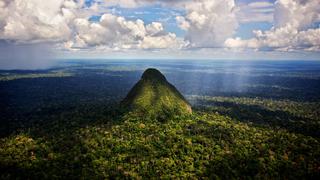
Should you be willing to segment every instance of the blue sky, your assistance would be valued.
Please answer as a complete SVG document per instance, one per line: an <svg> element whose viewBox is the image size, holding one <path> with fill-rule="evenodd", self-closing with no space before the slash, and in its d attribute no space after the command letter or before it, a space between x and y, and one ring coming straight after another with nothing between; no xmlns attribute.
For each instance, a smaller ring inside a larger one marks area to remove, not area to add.
<svg viewBox="0 0 320 180"><path fill-rule="evenodd" d="M49 59L82 58L104 58L108 59L117 58L134 59L138 58L191 59L284 59L307 60L320 60L320 17L319 0L193 0L177 0L173 1L163 0L32 0L25 1L17 0L6 1L0 0L0 62L4 64L15 59L40 59L44 57ZM41 53L37 51L41 46Z"/></svg>
<svg viewBox="0 0 320 180"><path fill-rule="evenodd" d="M257 1L249 0L236 0L234 10L237 17L237 25L230 38L235 40L240 39L242 40L238 43L247 44L246 40L254 42L257 38L254 32L255 31L267 32L273 29L275 23L273 19L276 0L261 0ZM188 10L180 7L163 5L160 0L160 3L139 4L137 7L128 7L120 5L122 3L107 7L107 11L115 15L123 17L130 21L134 21L140 18L145 24L149 24L153 22L160 22L166 31L173 33L179 38L184 39L187 37L192 36L188 31L180 28L176 18L177 16L188 17ZM286 47L271 47L267 45L258 45L258 48L247 50L247 52L254 51L274 51L277 49L280 50L273 54L282 54L283 59L293 58L291 53L293 50L298 59L306 58L307 54L311 54L307 58L318 59L319 52L317 51L306 52L300 47L290 49L291 45L289 43ZM101 15L95 15L89 19L93 22L98 22L105 12L101 12ZM319 29L319 20L309 24L308 28ZM86 4L90 6L95 3L101 4L100 3L93 0L88 0ZM261 55L271 54L271 52L262 52ZM277 4L281 4L285 2L280 0ZM299 0L289 0L293 3ZM217 45L212 45L215 51ZM202 47L207 48L206 44ZM314 12L315 14L319 14L319 12ZM200 47L192 48L193 49L197 49ZM247 56L251 56L249 52ZM310 0L310 4L313 2ZM302 15L306 15L303 12ZM204 28L210 28L209 26ZM278 32L274 32L275 35ZM268 39L264 40L268 42ZM243 49L242 47L237 49ZM248 47L244 47L245 50ZM301 52L301 55L298 53Z"/></svg>
<svg viewBox="0 0 320 180"><path fill-rule="evenodd" d="M150 5L142 7L132 8L123 8L119 6L114 6L108 7L108 10L112 12L117 15L125 17L129 20L141 19L147 24L155 21L162 22L164 26L169 32L173 32L179 37L184 37L185 32L179 28L175 19L176 15L184 15L185 11L182 9L171 8L162 6L155 4L157 5ZM257 29L264 30L268 30L273 26L272 22L248 22L246 23L240 23L237 29L235 36L245 38L249 38L253 37L252 31ZM255 1L249 0L237 0L236 3L240 5L243 4L249 4ZM96 0L86 0L86 5L91 6ZM94 16L89 19L95 21L99 21L101 16L97 15L99 16ZM273 3L276 1L272 0L266 0L263 2L268 2Z"/></svg>

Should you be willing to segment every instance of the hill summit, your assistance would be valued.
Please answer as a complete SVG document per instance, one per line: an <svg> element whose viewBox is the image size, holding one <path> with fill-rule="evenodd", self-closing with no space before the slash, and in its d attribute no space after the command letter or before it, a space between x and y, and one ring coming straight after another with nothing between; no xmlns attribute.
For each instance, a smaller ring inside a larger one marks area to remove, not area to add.
<svg viewBox="0 0 320 180"><path fill-rule="evenodd" d="M134 110L145 112L156 117L161 116L165 118L165 116L170 115L188 114L192 113L191 106L178 90L171 84L170 84L162 73L156 69L152 68L148 68L143 74L141 78L134 86L130 91L126 97L121 103L121 105Z"/></svg>

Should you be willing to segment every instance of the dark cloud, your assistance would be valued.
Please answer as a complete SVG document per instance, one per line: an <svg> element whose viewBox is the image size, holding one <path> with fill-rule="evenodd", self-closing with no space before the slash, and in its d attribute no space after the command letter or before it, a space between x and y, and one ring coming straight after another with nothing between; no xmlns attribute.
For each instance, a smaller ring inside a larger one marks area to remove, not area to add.
<svg viewBox="0 0 320 180"><path fill-rule="evenodd" d="M54 55L50 49L52 49L49 44L16 44L4 41L0 41L0 69L42 69L47 68L55 64L54 63L52 59L54 59Z"/></svg>

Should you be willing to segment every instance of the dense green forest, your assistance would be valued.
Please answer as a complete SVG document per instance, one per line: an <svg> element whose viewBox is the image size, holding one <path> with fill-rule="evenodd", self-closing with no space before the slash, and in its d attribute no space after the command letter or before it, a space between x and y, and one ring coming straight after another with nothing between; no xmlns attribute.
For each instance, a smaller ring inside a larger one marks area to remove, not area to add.
<svg viewBox="0 0 320 180"><path fill-rule="evenodd" d="M188 116L174 116L169 118L164 122L160 122L155 119L144 118L138 114L130 113L117 116L104 115L92 122L83 120L95 116L95 111L86 113L86 118L81 115L84 111L69 112L60 116L58 121L30 129L24 132L1 139L1 148L0 153L1 161L1 179L20 178L97 178L147 178L157 177L164 178L195 178L200 177L229 179L238 177L249 178L281 178L285 179L308 178L314 178L319 177L320 144L318 138L291 133L283 129L275 129L256 126L252 124L243 123L224 115L214 112L199 110Z"/></svg>
<svg viewBox="0 0 320 180"><path fill-rule="evenodd" d="M279 77L265 76L269 71L261 71L261 76L258 80L256 75L246 83L260 89L234 90L232 84L224 85L228 90L220 88L221 74L204 74L196 72L192 77L184 72L176 72L176 66L171 72L168 66L158 65L165 73L168 80L177 87L192 105L192 114L183 114L165 110L157 112L158 116L122 108L119 104L132 87L139 80L142 71L114 65L96 65L92 66L85 64L47 71L17 72L2 72L2 79L7 79L0 82L1 131L0 150L0 179L151 179L155 178L172 179L318 179L320 175L320 128L319 111L320 103L317 91L320 81L315 74L309 75L302 72L295 72L291 74L282 73ZM184 83L203 79L208 78L200 82L201 86ZM66 74L55 77L50 74L58 71ZM237 73L234 77L227 74L227 79L236 79ZM133 64L134 69L141 66ZM255 84L265 84L262 86L255 86ZM299 73L304 75L296 78ZM18 76L24 78L12 78ZM304 88L307 82L308 88Z"/></svg>

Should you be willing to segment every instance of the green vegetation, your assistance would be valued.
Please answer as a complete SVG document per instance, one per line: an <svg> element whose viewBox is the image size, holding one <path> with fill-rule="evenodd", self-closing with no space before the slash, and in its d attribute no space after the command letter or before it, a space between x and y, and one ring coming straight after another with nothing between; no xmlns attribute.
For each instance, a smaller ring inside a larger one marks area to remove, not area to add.
<svg viewBox="0 0 320 180"><path fill-rule="evenodd" d="M284 128L290 130L288 131L296 132L316 137L320 136L320 102L298 102L286 100L276 100L260 98L231 97L219 97L197 96L188 96L189 101L195 101L200 106L204 106L212 111L215 111L225 115L228 115L236 119L241 121L262 124L273 127Z"/></svg>
<svg viewBox="0 0 320 180"><path fill-rule="evenodd" d="M164 76L156 69L147 69L143 74L141 79L132 89L127 96L122 102L123 107L126 107L132 110L141 112L141 113L150 115L157 119L158 118L164 119L172 114L179 114L190 113L192 112L191 107L189 104L176 88L168 82Z"/></svg>
<svg viewBox="0 0 320 180"><path fill-rule="evenodd" d="M8 73L4 73L0 74L0 81L10 81L20 79L38 78L45 78L62 77L69 77L74 75L71 73L60 71L51 71L53 72L45 73L32 73L24 74Z"/></svg>
<svg viewBox="0 0 320 180"><path fill-rule="evenodd" d="M186 94L198 94L192 92L216 92L211 96L188 96L188 100L193 104L193 111L189 113L190 106L177 89L168 83L163 75L155 71L145 74L119 106L114 104L120 101L140 75L140 72L128 71L122 73L117 71L105 72L104 66L94 66L82 69L78 67L60 71L74 73L74 76L66 78L52 78L5 81L0 82L1 131L0 148L0 179L320 179L320 138L318 88L318 81L308 79L280 81L279 87L290 87L291 96L284 96L286 88L279 88L282 94L272 88L267 94L266 89L243 93L225 92L220 94L208 85L218 86L219 81L211 81L213 77L192 75L194 79L184 76L187 74L170 74L170 80ZM274 79L266 78L250 84L264 84L266 88L274 87ZM311 85L303 95L299 89ZM39 74L44 72L27 72L20 75ZM192 82L197 82L202 86L197 86ZM216 80L222 80L219 75Z"/></svg>
<svg viewBox="0 0 320 180"><path fill-rule="evenodd" d="M287 112L295 116L317 120L320 122L320 103L316 102L298 102L286 100L277 100L269 99L257 98L235 97L222 97L196 96L189 96L187 97L191 100L201 100L215 102L227 102L234 103L240 105L250 105L259 106L266 109L273 111L282 111Z"/></svg>
<svg viewBox="0 0 320 180"><path fill-rule="evenodd" d="M241 123L230 118L216 113L204 112L194 112L193 115L177 116L168 119L165 123L142 117L138 114L132 112L119 117L116 121L104 120L91 125L82 126L80 122L73 121L73 126L82 127L72 131L61 131L64 127L51 125L51 131L58 131L53 137L47 136L45 140L32 135L32 131L28 134L21 134L2 139L0 154L1 169L5 170L1 175L1 179L21 177L49 178L119 178L148 179L153 177L166 178L221 178L225 179L240 178L291 178L314 178L319 176L320 143L317 139L302 135L289 133L285 130L274 130ZM10 168L16 168L21 173L11 173Z"/></svg>

